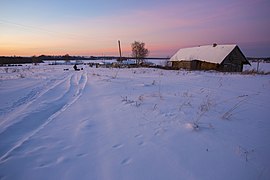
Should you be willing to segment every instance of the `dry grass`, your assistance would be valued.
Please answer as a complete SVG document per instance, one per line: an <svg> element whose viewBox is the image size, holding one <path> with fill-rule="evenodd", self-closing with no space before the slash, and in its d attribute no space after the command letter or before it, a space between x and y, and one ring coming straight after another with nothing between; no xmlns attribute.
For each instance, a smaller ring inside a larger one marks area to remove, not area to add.
<svg viewBox="0 0 270 180"><path fill-rule="evenodd" d="M257 74L262 75L269 75L270 73L270 72L258 71L254 69L250 70L246 70L241 73L241 74L246 75L253 75Z"/></svg>

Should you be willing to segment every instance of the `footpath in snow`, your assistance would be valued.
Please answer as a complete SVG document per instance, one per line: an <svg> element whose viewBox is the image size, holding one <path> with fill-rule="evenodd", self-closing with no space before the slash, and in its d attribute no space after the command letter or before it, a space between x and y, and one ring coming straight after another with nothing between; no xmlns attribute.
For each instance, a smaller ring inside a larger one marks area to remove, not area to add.
<svg viewBox="0 0 270 180"><path fill-rule="evenodd" d="M42 66L0 67L0 179L116 179L176 179L225 179L243 179L247 180L260 179L265 180L270 178L270 123L269 119L270 115L270 75L248 75L208 72L169 71L157 69L110 69L85 67L82 71L74 72L71 66L58 66L40 65ZM66 67L71 70L65 72Z"/></svg>

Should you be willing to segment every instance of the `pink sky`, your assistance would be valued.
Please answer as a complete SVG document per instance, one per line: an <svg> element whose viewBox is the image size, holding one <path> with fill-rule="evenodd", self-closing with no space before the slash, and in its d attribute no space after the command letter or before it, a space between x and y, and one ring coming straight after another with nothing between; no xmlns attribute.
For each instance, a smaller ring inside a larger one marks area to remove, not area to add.
<svg viewBox="0 0 270 180"><path fill-rule="evenodd" d="M172 56L179 48L216 43L221 44L238 44L246 56L270 56L270 39L269 35L270 27L269 22L270 16L268 10L270 3L265 0L250 1L252 0L242 0L212 1L214 0L200 1L170 0L165 2L158 0L151 0L146 2L141 0L133 1L115 1L113 5L111 1L92 1L80 0L75 2L71 0L63 1L55 1L51 0L45 1L39 1L29 0L24 3L18 0L1 1L0 10L0 55L15 55L28 56L45 54L56 55L70 54L71 55L118 55L117 41L121 40L124 56L128 56L132 53L130 44L134 41L142 41L146 43L146 47L150 50L150 56L161 57Z"/></svg>

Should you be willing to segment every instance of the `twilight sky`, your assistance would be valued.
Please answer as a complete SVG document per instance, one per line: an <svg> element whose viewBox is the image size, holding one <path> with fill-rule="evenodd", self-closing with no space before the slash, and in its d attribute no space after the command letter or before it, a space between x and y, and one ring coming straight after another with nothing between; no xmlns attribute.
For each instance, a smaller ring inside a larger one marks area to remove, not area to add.
<svg viewBox="0 0 270 180"><path fill-rule="evenodd" d="M75 55L118 55L117 40L121 40L122 48L125 56L130 56L131 52L131 43L136 40L145 42L151 57L164 57L171 56L180 48L216 43L219 44L238 44L240 48L246 56L258 56L263 57L270 56L270 0L170 0L0 0L0 55L13 55L28 56L45 54L48 55L62 55L66 54Z"/></svg>

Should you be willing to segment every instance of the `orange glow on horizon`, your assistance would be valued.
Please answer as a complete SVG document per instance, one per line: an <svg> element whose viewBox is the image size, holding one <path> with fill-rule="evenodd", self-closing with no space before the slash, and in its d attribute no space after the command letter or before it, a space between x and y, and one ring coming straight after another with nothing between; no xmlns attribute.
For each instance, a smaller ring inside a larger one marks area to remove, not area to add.
<svg viewBox="0 0 270 180"><path fill-rule="evenodd" d="M91 44L80 44L74 43L74 45L64 45L68 42L60 42L54 41L56 42L45 41L41 43L38 43L34 41L30 41L26 42L21 41L21 43L14 43L15 40L10 40L9 42L3 43L0 47L0 56L24 56L55 55L63 55L67 54L77 56L118 56L119 54L118 48L117 41L112 43L106 44L106 42L104 46L100 45L95 46ZM173 50L180 47L171 47L167 45L163 46L159 44L152 44L145 42L145 46L150 52L149 57L163 57L170 56ZM131 48L131 43L122 42L121 45L123 57L124 56L128 57L132 55Z"/></svg>

